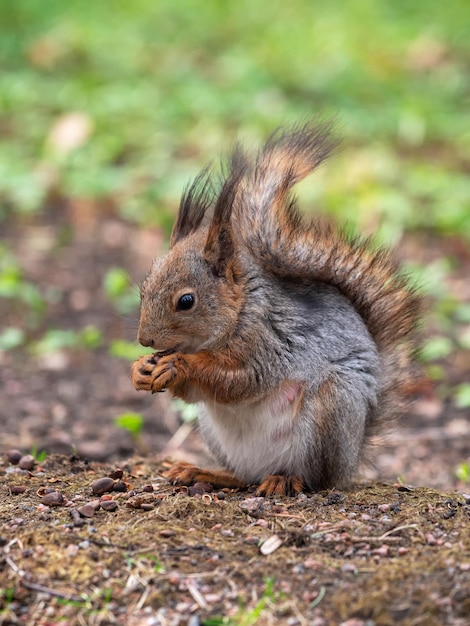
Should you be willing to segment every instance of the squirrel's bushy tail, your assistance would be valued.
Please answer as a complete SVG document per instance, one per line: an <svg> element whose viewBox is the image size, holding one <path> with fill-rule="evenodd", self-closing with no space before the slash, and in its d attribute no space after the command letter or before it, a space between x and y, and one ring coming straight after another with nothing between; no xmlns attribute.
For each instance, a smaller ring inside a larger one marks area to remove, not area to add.
<svg viewBox="0 0 470 626"><path fill-rule="evenodd" d="M334 286L348 298L359 312L382 353L395 350L399 344L406 344L417 323L420 299L386 251L376 248L367 240L350 238L317 218L309 222L303 219L290 192L292 187L312 171L328 157L334 145L329 124L317 125L308 123L272 135L251 166L247 168L234 205L234 221L243 233L243 243L265 270L287 280L305 282L320 281ZM401 356L405 357L407 350L402 349Z"/></svg>

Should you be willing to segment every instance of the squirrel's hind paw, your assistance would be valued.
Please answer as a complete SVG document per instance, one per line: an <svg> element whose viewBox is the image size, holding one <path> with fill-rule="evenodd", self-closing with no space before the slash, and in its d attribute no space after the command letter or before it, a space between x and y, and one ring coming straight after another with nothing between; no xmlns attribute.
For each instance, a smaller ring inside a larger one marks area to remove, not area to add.
<svg viewBox="0 0 470 626"><path fill-rule="evenodd" d="M240 488L247 487L245 483L234 476L231 472L220 470L212 470L201 468L185 462L177 462L163 475L173 484L191 485L198 482L204 482L209 483L215 487L221 488L225 487L232 488Z"/></svg>
<svg viewBox="0 0 470 626"><path fill-rule="evenodd" d="M257 495L264 496L280 495L293 496L298 495L303 490L304 482L302 478L295 475L291 476L275 475L266 475L256 491Z"/></svg>

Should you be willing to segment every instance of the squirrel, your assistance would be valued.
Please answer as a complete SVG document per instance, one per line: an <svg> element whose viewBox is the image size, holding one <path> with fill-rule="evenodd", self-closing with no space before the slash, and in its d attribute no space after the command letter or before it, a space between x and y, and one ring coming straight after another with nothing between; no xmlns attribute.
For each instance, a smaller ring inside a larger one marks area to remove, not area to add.
<svg viewBox="0 0 470 626"><path fill-rule="evenodd" d="M275 131L256 156L249 156L237 145L216 184L209 168L204 169L184 191L171 235L169 254L156 260L141 287L141 305L138 341L156 351L140 358L132 365L131 379L136 390L167 391L189 403L199 403L199 426L204 441L224 470L208 470L182 462L174 464L166 475L175 484L211 483L219 487L242 487L255 484L260 495L295 495L305 489L314 491L346 485L353 477L371 438L398 410L412 380L416 330L421 310L419 294L388 253L364 239L349 237L333 225L318 218L308 221L302 217L290 189L321 164L336 146L331 124L308 122Z"/></svg>

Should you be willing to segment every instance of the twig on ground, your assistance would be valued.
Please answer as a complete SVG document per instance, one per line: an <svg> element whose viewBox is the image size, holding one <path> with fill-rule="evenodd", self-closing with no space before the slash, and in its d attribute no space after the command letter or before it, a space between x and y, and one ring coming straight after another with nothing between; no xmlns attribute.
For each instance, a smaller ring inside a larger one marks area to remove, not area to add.
<svg viewBox="0 0 470 626"><path fill-rule="evenodd" d="M85 602L83 597L59 591L34 582L28 579L27 572L18 567L11 557L5 555L5 561L8 565L19 577L22 586L29 590L47 594L47 595L64 599L69 601L78 602Z"/></svg>

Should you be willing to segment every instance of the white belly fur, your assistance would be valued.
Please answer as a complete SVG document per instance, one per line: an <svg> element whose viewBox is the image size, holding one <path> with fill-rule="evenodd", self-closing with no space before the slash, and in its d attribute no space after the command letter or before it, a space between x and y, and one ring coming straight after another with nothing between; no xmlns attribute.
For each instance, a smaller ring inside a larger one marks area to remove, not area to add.
<svg viewBox="0 0 470 626"><path fill-rule="evenodd" d="M299 414L303 392L301 385L295 382L289 382L266 398L251 404L226 405L209 400L200 403L200 414L199 421L202 434L208 445L219 461L227 463L236 476L248 482L260 482L267 474L300 474L308 437L303 431L299 418Z"/></svg>

